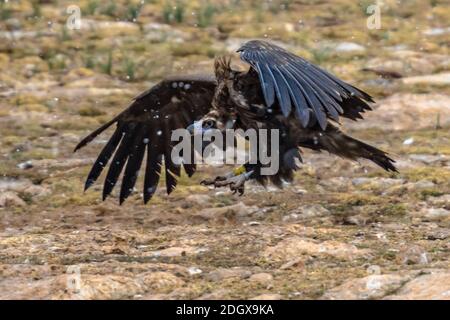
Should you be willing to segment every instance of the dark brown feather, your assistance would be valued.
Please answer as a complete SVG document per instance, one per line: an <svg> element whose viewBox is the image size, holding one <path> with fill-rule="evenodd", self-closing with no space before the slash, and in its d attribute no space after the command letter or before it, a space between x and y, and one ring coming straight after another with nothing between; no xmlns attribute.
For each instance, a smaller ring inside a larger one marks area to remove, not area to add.
<svg viewBox="0 0 450 320"><path fill-rule="evenodd" d="M101 133L113 124L118 122L118 127L98 157L89 174L85 186L87 190L98 178L111 157L114 153L105 181L103 191L103 200L111 193L125 167L120 193L120 204L132 193L147 148L147 158L144 188L144 201L147 202L155 192L159 178L163 157L165 160L167 193L172 192L176 185L176 176L180 176L180 166L175 165L170 158L172 147L170 139L172 130L186 127L194 121L199 119L211 109L211 102L213 98L216 85L216 81L212 76L204 75L196 76L183 76L167 78L136 97L129 107L117 116L90 134L79 143L75 149L76 151L85 146ZM186 172L190 177L195 171L195 165L184 165Z"/></svg>

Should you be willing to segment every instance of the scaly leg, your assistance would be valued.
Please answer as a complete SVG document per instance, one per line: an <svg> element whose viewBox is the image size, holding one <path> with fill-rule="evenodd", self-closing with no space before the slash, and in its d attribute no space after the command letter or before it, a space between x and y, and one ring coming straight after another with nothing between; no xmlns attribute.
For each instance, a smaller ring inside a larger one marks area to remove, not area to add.
<svg viewBox="0 0 450 320"><path fill-rule="evenodd" d="M242 166L235 169L231 172L224 176L219 176L212 180L205 180L201 181L201 185L213 185L215 188L220 187L229 186L231 191L234 193L238 192L240 196L244 194L245 186L245 182L250 180L254 170L247 172L245 166Z"/></svg>

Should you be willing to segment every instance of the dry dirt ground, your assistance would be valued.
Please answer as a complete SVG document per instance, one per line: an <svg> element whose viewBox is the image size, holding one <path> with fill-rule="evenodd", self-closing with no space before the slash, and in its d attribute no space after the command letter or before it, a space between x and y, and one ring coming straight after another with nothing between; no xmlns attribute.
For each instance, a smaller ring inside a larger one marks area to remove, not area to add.
<svg viewBox="0 0 450 320"><path fill-rule="evenodd" d="M234 299L450 299L450 56L450 12L447 1L383 1L381 30L367 30L365 12L371 1L222 1L218 2L150 1L90 1L78 1L82 11L82 30L71 30L66 27L68 1L0 1L0 299ZM268 37L371 93L378 101L365 120L357 123L342 122L346 131L387 151L396 159L400 174L387 174L364 160L357 164L323 153L303 152L304 162L293 183L281 190L248 184L245 196L232 195L229 191L198 186L200 181L230 169L201 167L192 180L180 176L178 188L168 197L161 188L149 204L143 206L140 180L134 193L122 207L115 196L101 203L101 181L85 194L81 190L87 173L110 131L77 154L71 152L79 139L125 107L133 96L172 72L212 71L212 56L233 50L245 39Z"/></svg>

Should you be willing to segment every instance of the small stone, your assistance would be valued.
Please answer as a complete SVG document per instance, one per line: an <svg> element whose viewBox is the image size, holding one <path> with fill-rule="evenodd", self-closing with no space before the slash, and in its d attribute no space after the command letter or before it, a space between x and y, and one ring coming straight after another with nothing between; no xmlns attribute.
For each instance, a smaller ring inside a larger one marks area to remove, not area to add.
<svg viewBox="0 0 450 320"><path fill-rule="evenodd" d="M27 205L24 200L23 200L14 192L9 191L7 192L3 192L0 196L0 208L3 207L3 208L8 207L23 207Z"/></svg>
<svg viewBox="0 0 450 320"><path fill-rule="evenodd" d="M113 275L82 275L81 280L80 291L68 291L69 297L61 296L65 298L88 300L94 300L98 299L102 300L111 299L119 299L128 296L134 296L141 293L144 289L141 284L129 277ZM67 283L67 279L64 279L66 283Z"/></svg>
<svg viewBox="0 0 450 320"><path fill-rule="evenodd" d="M81 29L85 32L94 32L106 38L113 38L122 35L131 35L135 34L140 33L140 29L138 25L134 23L126 21L102 21L90 19L83 18L83 22L81 25Z"/></svg>
<svg viewBox="0 0 450 320"><path fill-rule="evenodd" d="M248 206L241 202L237 203L238 204L223 207L213 208L206 208L202 210L193 213L194 218L199 218L203 220L207 220L224 219L229 220L233 219L237 217L249 217L254 213L259 211L259 208L255 206Z"/></svg>
<svg viewBox="0 0 450 320"><path fill-rule="evenodd" d="M427 199L427 203L428 202L434 206L440 206L445 207L448 209L450 209L450 194L446 194L441 196L435 197L430 197Z"/></svg>
<svg viewBox="0 0 450 320"><path fill-rule="evenodd" d="M405 185L406 189L410 191L418 190L429 189L435 187L435 183L431 182L433 181L422 180L414 183L409 183Z"/></svg>
<svg viewBox="0 0 450 320"><path fill-rule="evenodd" d="M405 180L401 179L385 178L374 178L358 177L360 178L356 178L352 179L352 184L355 186L368 185L377 188L383 189L394 186L400 185L405 183Z"/></svg>
<svg viewBox="0 0 450 320"><path fill-rule="evenodd" d="M400 249L398 254L397 257L397 261L401 264L405 265L420 264L427 264L430 262L426 251L421 247L417 245L410 245L412 246L407 246Z"/></svg>
<svg viewBox="0 0 450 320"><path fill-rule="evenodd" d="M282 221L285 222L291 222L296 221L301 219L301 218L300 214L294 213L292 213L288 215L282 217Z"/></svg>
<svg viewBox="0 0 450 320"><path fill-rule="evenodd" d="M15 30L13 31L19 30L22 28L22 24L21 20L14 18L8 18L10 19L6 19L4 22L7 28L7 30Z"/></svg>
<svg viewBox="0 0 450 320"><path fill-rule="evenodd" d="M436 220L441 220L450 217L450 210L449 210L442 208L426 208L421 211L422 215L426 218L433 221Z"/></svg>
<svg viewBox="0 0 450 320"><path fill-rule="evenodd" d="M306 194L308 193L307 190L304 189L299 187L295 187L294 189L293 187L293 192L297 194Z"/></svg>
<svg viewBox="0 0 450 320"><path fill-rule="evenodd" d="M367 49L365 47L359 44L350 42L343 42L338 44L337 44L334 49L337 52L363 52Z"/></svg>
<svg viewBox="0 0 450 320"><path fill-rule="evenodd" d="M315 205L311 205L302 207L301 211L302 217L307 218L309 218L321 216L325 216L330 214L330 211L321 205L317 204L313 204Z"/></svg>
<svg viewBox="0 0 450 320"><path fill-rule="evenodd" d="M419 162L421 162L428 165L434 164L438 164L445 165L450 159L448 156L444 155L438 155L418 154L412 154L408 157L412 160Z"/></svg>
<svg viewBox="0 0 450 320"><path fill-rule="evenodd" d="M28 169L33 168L33 164L31 160L29 160L18 164L17 167L20 169L24 170Z"/></svg>
<svg viewBox="0 0 450 320"><path fill-rule="evenodd" d="M163 42L182 43L190 38L191 36L190 34L177 29L167 24L161 24L156 22L152 22L147 24L143 26L144 37L148 40L152 42Z"/></svg>
<svg viewBox="0 0 450 320"><path fill-rule="evenodd" d="M206 278L211 281L218 282L216 281L221 281L225 279L234 278L238 278L242 279L247 278L251 276L251 272L248 270L238 267L228 269L224 268L220 268L213 271L207 274Z"/></svg>
<svg viewBox="0 0 450 320"><path fill-rule="evenodd" d="M346 260L350 260L367 255L370 251L366 249L359 249L350 244L329 240L331 241L318 242L308 239L297 237L294 236L281 241L276 245L268 248L261 254L265 257L277 261L289 261L298 256L303 254L314 255L327 255Z"/></svg>
<svg viewBox="0 0 450 320"><path fill-rule="evenodd" d="M327 189L336 190L344 190L348 187L349 183L349 179L345 177L334 177L332 178L320 181L319 184L327 188Z"/></svg>
<svg viewBox="0 0 450 320"><path fill-rule="evenodd" d="M33 161L33 167L39 169L63 169L79 167L92 164L92 159L44 159L42 160L37 160Z"/></svg>
<svg viewBox="0 0 450 320"><path fill-rule="evenodd" d="M51 194L51 192L48 188L36 185L31 185L28 187L24 188L22 192L26 195L28 195L32 197L33 198L41 198L47 196Z"/></svg>
<svg viewBox="0 0 450 320"><path fill-rule="evenodd" d="M303 268L305 265L304 259L303 259L299 257L289 261L281 266L280 269L280 270L284 270L289 269L294 267L297 268Z"/></svg>
<svg viewBox="0 0 450 320"><path fill-rule="evenodd" d="M160 293L165 293L169 292L175 288L182 286L185 282L179 278L171 273L167 272L151 272L143 275L139 277L146 287L149 288L155 292Z"/></svg>
<svg viewBox="0 0 450 320"><path fill-rule="evenodd" d="M162 249L164 250L153 251L149 253L150 256L159 257L176 257L188 255L194 255L202 251L197 248L193 247L169 247L171 248Z"/></svg>
<svg viewBox="0 0 450 320"><path fill-rule="evenodd" d="M409 138L403 141L403 145L410 145L414 143L414 138L412 137L410 138Z"/></svg>
<svg viewBox="0 0 450 320"><path fill-rule="evenodd" d="M271 274L267 273L256 273L258 274L253 274L249 279L250 282L255 282L261 284L266 284L270 283L273 279L273 277Z"/></svg>
<svg viewBox="0 0 450 320"><path fill-rule="evenodd" d="M380 266L376 265L371 265L366 269L368 270L366 270L368 274L372 274L379 275L381 274L381 270Z"/></svg>
<svg viewBox="0 0 450 320"><path fill-rule="evenodd" d="M443 35L449 33L450 33L450 27L446 27L448 28L433 28L425 30L422 33L426 36L438 36Z"/></svg>
<svg viewBox="0 0 450 320"><path fill-rule="evenodd" d="M450 273L443 271L419 276L403 285L395 294L385 297L386 300L450 300Z"/></svg>
<svg viewBox="0 0 450 320"><path fill-rule="evenodd" d="M436 74L419 76L407 77L402 79L403 84L420 84L441 85L449 85L450 83L450 73L439 73L441 74Z"/></svg>
<svg viewBox="0 0 450 320"><path fill-rule="evenodd" d="M191 267L187 269L187 270L190 275L194 275L201 274L203 271L200 269L196 267Z"/></svg>
<svg viewBox="0 0 450 320"><path fill-rule="evenodd" d="M287 215L282 218L283 221L286 222L294 221L304 219L308 219L316 217L321 217L325 216L330 215L330 211L324 207L318 204L313 204L315 205L308 205L295 210L295 211Z"/></svg>
<svg viewBox="0 0 450 320"><path fill-rule="evenodd" d="M329 290L323 295L321 299L330 300L355 300L378 299L395 290L401 287L403 283L411 278L410 276L404 276L392 274L379 275L375 274L364 277L365 278L351 279L346 281L342 284Z"/></svg>
<svg viewBox="0 0 450 320"><path fill-rule="evenodd" d="M17 193L21 193L25 189L33 185L31 181L24 179L7 178L9 177L5 178L0 178L0 193L2 192L9 191L13 191Z"/></svg>
<svg viewBox="0 0 450 320"><path fill-rule="evenodd" d="M349 216L345 216L343 220L344 224L361 226L368 225L366 224L370 221L370 217L363 215L353 215Z"/></svg>
<svg viewBox="0 0 450 320"><path fill-rule="evenodd" d="M444 240L450 237L450 229L445 228L441 228L441 229L430 231L432 232L427 233L426 238L428 240Z"/></svg>
<svg viewBox="0 0 450 320"><path fill-rule="evenodd" d="M360 177L356 178L353 178L351 181L354 186L358 186L370 183L372 180L372 178Z"/></svg>
<svg viewBox="0 0 450 320"><path fill-rule="evenodd" d="M209 195L201 194L194 194L187 196L185 200L190 203L192 204L205 205L211 202L211 198Z"/></svg>

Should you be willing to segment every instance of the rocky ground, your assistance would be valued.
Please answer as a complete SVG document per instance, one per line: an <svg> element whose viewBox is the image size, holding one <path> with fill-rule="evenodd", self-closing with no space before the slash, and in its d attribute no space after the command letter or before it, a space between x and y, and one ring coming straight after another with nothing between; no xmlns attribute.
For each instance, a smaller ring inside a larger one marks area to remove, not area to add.
<svg viewBox="0 0 450 320"><path fill-rule="evenodd" d="M383 1L381 30L368 30L366 25L368 1L225 1L219 2L147 1L78 1L82 11L81 31L65 27L70 1L0 1L0 299L231 299L450 299L450 56L450 11L445 1ZM75 155L72 151L79 139L126 106L131 98L169 73L212 71L212 56L236 49L241 42L254 37L272 39L371 93L378 101L364 122L342 124L347 132L390 152L397 161L400 174L387 174L367 162L354 163L325 154L304 151L304 163L296 176L296 183L281 190L248 185L245 196L234 196L227 190L213 190L198 185L203 178L222 173L230 168L201 168L191 181L183 175L175 192L168 197L160 190L151 203L144 207L139 189L122 207L115 196L101 203L99 184L85 194L81 190L90 165L110 132L101 136L93 144Z"/></svg>

